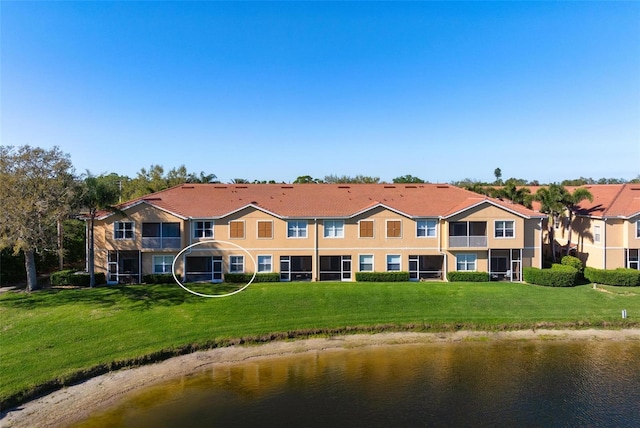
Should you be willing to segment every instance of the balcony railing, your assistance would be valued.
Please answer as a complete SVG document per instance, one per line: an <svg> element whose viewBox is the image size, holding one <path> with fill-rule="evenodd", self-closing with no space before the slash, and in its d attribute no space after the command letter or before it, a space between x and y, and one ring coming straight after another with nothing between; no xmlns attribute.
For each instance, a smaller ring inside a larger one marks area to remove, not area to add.
<svg viewBox="0 0 640 428"><path fill-rule="evenodd" d="M142 247L145 249L181 249L181 237L142 237Z"/></svg>
<svg viewBox="0 0 640 428"><path fill-rule="evenodd" d="M480 247L480 248L488 246L487 241L487 236L449 236L449 248L460 247Z"/></svg>

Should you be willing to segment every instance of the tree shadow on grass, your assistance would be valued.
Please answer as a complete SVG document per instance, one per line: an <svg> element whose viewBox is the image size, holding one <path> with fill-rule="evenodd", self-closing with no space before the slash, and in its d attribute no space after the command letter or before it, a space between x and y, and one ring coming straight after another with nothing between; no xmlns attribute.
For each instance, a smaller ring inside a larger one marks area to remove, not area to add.
<svg viewBox="0 0 640 428"><path fill-rule="evenodd" d="M164 307L185 304L193 304L203 303L210 299L207 299L188 292L175 284L161 284L157 285L128 285L102 286L91 289L85 288L66 289L62 288L49 288L29 293L25 292L9 292L0 296L0 307L27 309L33 309L77 304L101 307L120 307L124 309L147 310L156 307ZM193 291L204 294L218 295L227 294L239 289L242 285L234 284L212 284L187 284Z"/></svg>

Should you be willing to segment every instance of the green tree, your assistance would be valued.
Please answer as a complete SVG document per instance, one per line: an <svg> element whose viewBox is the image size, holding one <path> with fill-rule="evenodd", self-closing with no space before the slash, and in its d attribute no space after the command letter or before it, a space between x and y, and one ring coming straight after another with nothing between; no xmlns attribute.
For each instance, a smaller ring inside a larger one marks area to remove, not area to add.
<svg viewBox="0 0 640 428"><path fill-rule="evenodd" d="M47 252L59 250L57 239L57 225L59 220L69 215L70 202L73 197L74 181L73 168L68 155L61 152L57 146L49 150L26 145L17 148L10 146L0 146L0 200L2 204L0 220L0 248L12 247L15 255L23 250L25 261L25 266L27 281L27 291L38 289L35 255Z"/></svg>
<svg viewBox="0 0 640 428"><path fill-rule="evenodd" d="M359 175L352 177L344 175L340 176L334 175L329 175L324 177L324 182L332 184L376 184L380 182L380 177L375 177Z"/></svg>
<svg viewBox="0 0 640 428"><path fill-rule="evenodd" d="M304 175L306 176L298 176L293 182L293 184L299 184L316 183L320 183L323 181L319 179L316 179L308 175Z"/></svg>
<svg viewBox="0 0 640 428"><path fill-rule="evenodd" d="M411 175L406 175L398 177L397 177L392 180L393 183L421 183L425 183L425 181L417 177L415 177Z"/></svg>
<svg viewBox="0 0 640 428"><path fill-rule="evenodd" d="M502 181L501 176L502 178L502 173L500 168L496 168L494 171L494 175L496 179L494 183L496 185L502 185Z"/></svg>
<svg viewBox="0 0 640 428"><path fill-rule="evenodd" d="M117 210L114 206L119 197L119 190L111 176L95 176L87 172L84 182L83 190L81 194L80 201L83 207L86 211L86 217L88 224L87 230L88 234L88 269L90 277L90 287L95 287L95 253L94 232L95 220L101 210Z"/></svg>
<svg viewBox="0 0 640 428"><path fill-rule="evenodd" d="M579 204L583 201L587 200L591 202L593 201L593 196L589 190L585 188L578 188L571 192L570 192L565 189L562 195L563 195L561 202L568 216L568 237L566 251L566 255L569 255L571 244L571 236L573 219L576 212L579 208Z"/></svg>
<svg viewBox="0 0 640 428"><path fill-rule="evenodd" d="M493 196L498 198L510 200L514 203L522 205L530 209L532 206L533 197L529 189L525 187L517 187L515 180L509 179L505 183L503 187L493 190Z"/></svg>
<svg viewBox="0 0 640 428"><path fill-rule="evenodd" d="M548 186L540 188L533 198L541 204L540 211L548 216L547 227L548 225L547 236L551 248L552 258L555 263L556 257L555 224L564 215L564 206L563 201L566 191L563 186L556 183L553 183Z"/></svg>

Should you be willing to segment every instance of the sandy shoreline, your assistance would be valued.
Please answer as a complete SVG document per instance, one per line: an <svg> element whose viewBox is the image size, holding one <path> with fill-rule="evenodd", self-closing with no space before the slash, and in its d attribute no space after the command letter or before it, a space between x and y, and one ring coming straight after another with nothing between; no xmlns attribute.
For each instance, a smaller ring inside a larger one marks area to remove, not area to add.
<svg viewBox="0 0 640 428"><path fill-rule="evenodd" d="M56 427L66 426L84 419L95 412L115 405L141 389L174 378L195 373L218 364L238 363L257 358L267 358L304 353L316 353L330 350L372 346L389 346L401 344L428 343L449 343L482 340L640 340L640 329L610 330L589 329L585 330L536 330L497 332L482 332L462 331L451 333L396 333L362 334L288 341L278 341L260 345L220 348L176 357L156 364L108 373L60 390L2 413L0 423L1 427L37 427L41 426Z"/></svg>

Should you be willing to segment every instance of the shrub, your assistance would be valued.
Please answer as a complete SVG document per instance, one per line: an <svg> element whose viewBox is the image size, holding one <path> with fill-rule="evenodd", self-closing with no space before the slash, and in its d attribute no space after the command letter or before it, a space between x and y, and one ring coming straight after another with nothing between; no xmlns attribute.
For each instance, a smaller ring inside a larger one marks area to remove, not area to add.
<svg viewBox="0 0 640 428"><path fill-rule="evenodd" d="M561 264L566 266L570 266L574 268L581 274L582 274L584 267L582 262L579 258L572 256L566 255L568 256L564 256L561 260Z"/></svg>
<svg viewBox="0 0 640 428"><path fill-rule="evenodd" d="M175 282L172 274L148 274L143 276L143 283L150 284L169 284Z"/></svg>
<svg viewBox="0 0 640 428"><path fill-rule="evenodd" d="M361 282L408 282L410 279L409 272L356 272L356 281Z"/></svg>
<svg viewBox="0 0 640 428"><path fill-rule="evenodd" d="M90 274L85 272L79 272L72 270L63 270L51 274L50 280L51 286L60 286L64 285L79 286L89 287L90 283ZM95 279L96 285L106 284L106 277L104 273L95 273Z"/></svg>
<svg viewBox="0 0 640 428"><path fill-rule="evenodd" d="M251 279L254 273L226 273L224 276L224 281L228 283L248 283ZM280 282L280 273L257 273L254 280L255 283L264 282Z"/></svg>
<svg viewBox="0 0 640 428"><path fill-rule="evenodd" d="M620 268L611 270L598 269L587 267L585 269L584 276L591 282L607 285L620 286L640 286L640 271L635 269Z"/></svg>
<svg viewBox="0 0 640 428"><path fill-rule="evenodd" d="M523 277L526 282L532 284L555 287L570 287L575 285L578 272L574 267L566 265L557 264L553 264L550 269L541 269L533 267L523 267Z"/></svg>
<svg viewBox="0 0 640 428"><path fill-rule="evenodd" d="M457 271L447 272L447 277L448 281L453 282L487 282L490 280L490 276L488 272L479 272Z"/></svg>

